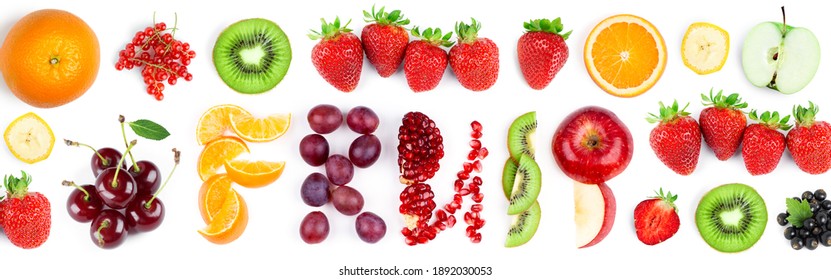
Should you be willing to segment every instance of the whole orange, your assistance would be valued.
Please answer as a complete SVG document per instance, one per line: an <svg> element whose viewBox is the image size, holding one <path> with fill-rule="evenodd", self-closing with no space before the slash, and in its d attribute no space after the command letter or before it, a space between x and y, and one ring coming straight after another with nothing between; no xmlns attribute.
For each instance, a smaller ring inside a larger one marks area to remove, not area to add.
<svg viewBox="0 0 831 280"><path fill-rule="evenodd" d="M0 50L0 70L8 87L20 100L34 107L49 108L60 106L75 100L82 95L91 87L98 73L100 56L98 39L93 31L82 19L67 11L51 9L46 9L33 12L23 17L11 28Z"/></svg>

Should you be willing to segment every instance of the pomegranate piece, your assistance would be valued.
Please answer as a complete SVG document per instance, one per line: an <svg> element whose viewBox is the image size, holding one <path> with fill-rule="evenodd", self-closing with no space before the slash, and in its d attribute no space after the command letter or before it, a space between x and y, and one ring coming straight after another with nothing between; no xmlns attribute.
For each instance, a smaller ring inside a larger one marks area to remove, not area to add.
<svg viewBox="0 0 831 280"><path fill-rule="evenodd" d="M398 162L401 174L402 182L407 182L420 183L432 178L439 169L439 161L444 155L443 139L440 133L440 129L436 125L434 121L422 113L418 112L408 112L402 120L402 124L399 129Z"/></svg>

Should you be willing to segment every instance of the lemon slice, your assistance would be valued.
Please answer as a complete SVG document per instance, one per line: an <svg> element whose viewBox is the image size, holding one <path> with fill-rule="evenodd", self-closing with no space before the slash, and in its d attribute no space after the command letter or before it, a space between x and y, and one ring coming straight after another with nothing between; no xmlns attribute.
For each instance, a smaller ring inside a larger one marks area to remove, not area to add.
<svg viewBox="0 0 831 280"><path fill-rule="evenodd" d="M729 35L725 30L713 24L704 22L697 22L690 25L685 34L682 41L681 52L682 58L685 65L696 73L701 75L713 73L719 71L725 63L727 59L729 48Z"/></svg>
<svg viewBox="0 0 831 280"><path fill-rule="evenodd" d="M4 137L7 146L12 154L18 159L27 163L35 163L48 158L51 153L55 139L53 132L47 123L35 113L29 112L15 119L5 130Z"/></svg>

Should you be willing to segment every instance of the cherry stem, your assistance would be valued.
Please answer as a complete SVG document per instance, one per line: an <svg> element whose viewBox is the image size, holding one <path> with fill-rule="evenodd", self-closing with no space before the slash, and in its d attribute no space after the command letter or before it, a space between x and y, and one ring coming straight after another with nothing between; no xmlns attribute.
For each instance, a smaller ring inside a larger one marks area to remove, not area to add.
<svg viewBox="0 0 831 280"><path fill-rule="evenodd" d="M116 188L118 185L117 186L117 181L118 175L124 160L127 157L122 157L118 164L116 168L117 168L113 177L113 179L111 185L112 188ZM129 153L132 148L134 147L137 142L137 140L132 140L126 150L126 153Z"/></svg>
<svg viewBox="0 0 831 280"><path fill-rule="evenodd" d="M103 236L101 233L102 230L109 227L110 225L110 221L108 220L104 220L98 228L96 232L97 237L99 246L102 247L106 244L104 244Z"/></svg>
<svg viewBox="0 0 831 280"><path fill-rule="evenodd" d="M169 174L165 180L162 185L145 204L145 208L148 209L152 206L151 205L152 201L158 196L165 187L175 171L180 161L180 152L178 149L174 148L172 150L174 154L174 165Z"/></svg>
<svg viewBox="0 0 831 280"><path fill-rule="evenodd" d="M96 149L89 145L69 140L65 139L64 140L65 144L68 146L73 146L77 147L81 146L86 147L92 150L99 158L104 166L108 166L110 164L108 159L104 158Z"/></svg>
<svg viewBox="0 0 831 280"><path fill-rule="evenodd" d="M91 200L90 199L90 195L88 191L74 183L73 181L64 180L62 183L63 186L71 186L76 188L85 194L84 200L87 201Z"/></svg>
<svg viewBox="0 0 831 280"><path fill-rule="evenodd" d="M127 142L125 128L124 126L125 118L123 115L119 115L118 121L120 122L122 135L125 146L125 147L129 147ZM131 160L133 166L134 172L140 172L140 169L135 160L132 154L128 148L128 154Z"/></svg>

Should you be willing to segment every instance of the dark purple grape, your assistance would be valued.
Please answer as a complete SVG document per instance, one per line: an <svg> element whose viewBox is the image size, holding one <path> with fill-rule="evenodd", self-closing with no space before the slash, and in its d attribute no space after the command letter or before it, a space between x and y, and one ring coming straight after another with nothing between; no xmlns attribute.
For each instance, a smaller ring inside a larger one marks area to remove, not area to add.
<svg viewBox="0 0 831 280"><path fill-rule="evenodd" d="M332 202L335 208L341 213L345 215L350 216L358 214L362 209L364 205L364 200L361 194L356 189L346 186L340 186L333 191L331 195Z"/></svg>
<svg viewBox="0 0 831 280"><path fill-rule="evenodd" d="M379 119L373 110L363 106L353 107L347 114L346 119L347 126L353 131L357 133L364 134L370 134L374 132L379 125Z"/></svg>
<svg viewBox="0 0 831 280"><path fill-rule="evenodd" d="M300 141L299 147L300 155L306 163L312 166L320 166L324 164L329 156L329 143L321 134L309 134Z"/></svg>
<svg viewBox="0 0 831 280"><path fill-rule="evenodd" d="M307 119L312 130L321 134L327 134L333 132L343 124L343 113L335 106L327 104L322 104L314 107L308 112Z"/></svg>
<svg viewBox="0 0 831 280"><path fill-rule="evenodd" d="M308 244L315 244L320 243L327 238L330 229L328 220L325 214L319 211L314 211L306 215L302 221L300 227L300 235L302 240Z"/></svg>
<svg viewBox="0 0 831 280"><path fill-rule="evenodd" d="M341 186L349 183L352 179L354 172L354 168L352 163L349 159L342 155L336 154L329 157L326 162L325 165L326 174L329 181L336 185Z"/></svg>
<svg viewBox="0 0 831 280"><path fill-rule="evenodd" d="M386 231L386 225L383 219L371 212L364 212L359 215L356 219L355 227L358 235L360 239L368 243L375 243L382 239L385 235Z"/></svg>
<svg viewBox="0 0 831 280"><path fill-rule="evenodd" d="M354 165L360 168L365 168L369 167L377 161L381 153L381 142L375 135L369 134L360 136L352 142L349 148L349 158Z"/></svg>
<svg viewBox="0 0 831 280"><path fill-rule="evenodd" d="M301 189L301 198L308 206L319 207L324 205L330 201L329 185L330 184L326 176L320 173L313 173L308 175L302 184Z"/></svg>

